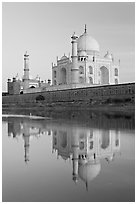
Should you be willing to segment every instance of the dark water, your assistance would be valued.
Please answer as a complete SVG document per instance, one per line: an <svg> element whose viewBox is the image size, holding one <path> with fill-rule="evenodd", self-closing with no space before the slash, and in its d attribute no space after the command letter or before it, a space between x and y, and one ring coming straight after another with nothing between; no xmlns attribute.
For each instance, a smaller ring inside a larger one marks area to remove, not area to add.
<svg viewBox="0 0 137 204"><path fill-rule="evenodd" d="M101 115L91 114L87 118L83 115L76 115L71 113L71 120L68 113L68 120L64 119L44 119L20 117L3 117L2 130L3 145L2 188L3 200L4 202L27 201L37 202L44 201L80 201L89 201L108 202L118 201L129 202L134 201L135 197L135 141L134 118L128 115Z"/></svg>

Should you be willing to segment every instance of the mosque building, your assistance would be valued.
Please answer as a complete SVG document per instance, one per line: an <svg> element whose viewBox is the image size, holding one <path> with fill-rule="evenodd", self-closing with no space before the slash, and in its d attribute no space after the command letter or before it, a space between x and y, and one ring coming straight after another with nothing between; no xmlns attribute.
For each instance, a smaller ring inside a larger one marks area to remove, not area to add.
<svg viewBox="0 0 137 204"><path fill-rule="evenodd" d="M36 78L31 78L30 76L29 59L29 55L26 50L26 53L24 55L24 73L22 78L20 79L17 73L16 77L13 77L13 78L12 82L11 79L8 79L8 93L11 94L19 94L31 92L37 92L41 91L42 86L43 87L47 87L50 86L50 82L52 81L48 80L48 82L44 81L43 82L37 74Z"/></svg>
<svg viewBox="0 0 137 204"><path fill-rule="evenodd" d="M24 55L24 74L21 80L18 76L14 77L12 82L9 78L8 81L8 93L11 94L30 93L34 92L49 91L61 89L78 88L93 86L105 85L118 84L119 82L119 73L120 61L116 64L113 56L108 50L104 57L100 57L100 50L99 43L91 36L87 33L87 29L85 24L85 29L83 34L78 38L75 33L71 36L72 42L71 40L72 46L72 53L71 58L66 56L65 53L59 60L57 56L57 63L55 64L52 63L52 84L50 84L51 80L48 80L48 82L40 80L39 76L33 79L30 78L29 69L29 56L27 52Z"/></svg>

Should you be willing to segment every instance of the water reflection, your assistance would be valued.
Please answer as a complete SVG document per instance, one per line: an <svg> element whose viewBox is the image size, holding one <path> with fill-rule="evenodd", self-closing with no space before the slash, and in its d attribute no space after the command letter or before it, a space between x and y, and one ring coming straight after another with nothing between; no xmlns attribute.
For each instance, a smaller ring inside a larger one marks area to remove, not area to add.
<svg viewBox="0 0 137 204"><path fill-rule="evenodd" d="M63 122L59 122L44 120L31 120L27 118L12 118L2 119L8 121L8 136L14 138L19 139L17 138L22 137L24 146L24 160L27 164L31 160L30 156L31 140L35 137L39 138L42 136L47 135L51 136L52 144L51 151L52 149L52 154L56 154L57 160L60 156L63 160L67 160L71 161L72 167L72 179L76 184L80 180L84 181L87 191L88 189L88 182L93 180L100 174L101 170L101 161L102 159L109 163L113 161L117 155L120 155L120 130L95 128L87 126L83 126L74 124L67 124Z"/></svg>
<svg viewBox="0 0 137 204"><path fill-rule="evenodd" d="M119 131L104 130L90 129L72 128L71 130L67 129L66 130L58 128L57 128L53 130L52 140L53 150L53 151L57 152L57 157L60 156L65 160L71 158L72 160L73 171L72 176L73 181L76 182L80 179L84 181L86 185L86 188L88 188L88 182L92 180L100 173L101 169L101 164L99 160L104 159L108 162L112 161L117 153L120 151L120 136Z"/></svg>

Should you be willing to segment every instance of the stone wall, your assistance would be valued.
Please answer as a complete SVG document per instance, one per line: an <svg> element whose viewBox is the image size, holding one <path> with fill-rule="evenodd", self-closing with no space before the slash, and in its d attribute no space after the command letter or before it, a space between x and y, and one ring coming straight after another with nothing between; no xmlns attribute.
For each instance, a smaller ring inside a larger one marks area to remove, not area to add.
<svg viewBox="0 0 137 204"><path fill-rule="evenodd" d="M135 98L135 83L126 83L128 84L109 85L92 87L82 88L75 88L62 90L44 91L40 93L29 93L17 95L4 96L2 97L2 101L3 105L8 104L18 104L20 105L25 103L26 105L32 103L41 102L44 104L60 103L64 104L68 102L69 103L87 103L91 104L98 103L111 103L134 102Z"/></svg>

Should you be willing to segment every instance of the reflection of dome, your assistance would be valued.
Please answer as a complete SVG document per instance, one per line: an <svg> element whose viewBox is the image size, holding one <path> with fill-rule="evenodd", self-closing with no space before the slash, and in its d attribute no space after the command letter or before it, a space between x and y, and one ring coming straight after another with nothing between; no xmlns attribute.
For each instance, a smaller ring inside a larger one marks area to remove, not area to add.
<svg viewBox="0 0 137 204"><path fill-rule="evenodd" d="M78 39L78 51L84 51L82 50L87 51L87 52L89 55L91 51L95 51L99 52L99 45L97 41L92 37L85 32L83 32L85 33L81 35Z"/></svg>
<svg viewBox="0 0 137 204"><path fill-rule="evenodd" d="M67 155L61 155L61 157L65 160L66 160L70 157Z"/></svg>
<svg viewBox="0 0 137 204"><path fill-rule="evenodd" d="M113 58L111 54L107 51L107 52L104 57L104 58L112 60L112 58Z"/></svg>
<svg viewBox="0 0 137 204"><path fill-rule="evenodd" d="M99 163L87 163L84 165L80 165L79 168L79 177L85 182L93 180L99 173L101 169L101 164Z"/></svg>

